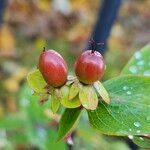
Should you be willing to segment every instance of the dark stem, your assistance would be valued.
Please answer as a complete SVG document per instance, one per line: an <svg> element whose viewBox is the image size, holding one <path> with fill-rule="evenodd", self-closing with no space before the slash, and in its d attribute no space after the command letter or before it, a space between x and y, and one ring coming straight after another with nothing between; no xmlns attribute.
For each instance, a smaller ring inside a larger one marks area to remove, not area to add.
<svg viewBox="0 0 150 150"><path fill-rule="evenodd" d="M90 53L94 53L96 51L97 45L95 41L92 46L92 52Z"/></svg>
<svg viewBox="0 0 150 150"><path fill-rule="evenodd" d="M44 46L43 48L43 52L47 51L46 50Z"/></svg>
<svg viewBox="0 0 150 150"><path fill-rule="evenodd" d="M94 53L96 50L98 45L101 45L105 43L99 43L101 42L97 43L92 39L88 41L90 42L88 43L91 43L92 48L92 52L90 53Z"/></svg>

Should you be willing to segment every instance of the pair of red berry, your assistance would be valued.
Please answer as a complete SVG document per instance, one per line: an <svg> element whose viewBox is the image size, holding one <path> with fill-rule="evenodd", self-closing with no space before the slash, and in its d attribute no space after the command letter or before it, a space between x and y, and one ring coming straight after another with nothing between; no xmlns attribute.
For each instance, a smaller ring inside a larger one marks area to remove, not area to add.
<svg viewBox="0 0 150 150"><path fill-rule="evenodd" d="M48 84L54 87L60 87L66 83L67 79L68 69L67 65L65 61L60 54L53 50L49 50L45 51L45 49L41 54L39 60L39 69L42 74L44 78L47 83ZM105 66L104 60L102 56L99 52L91 50L86 50L88 51L83 52L77 59L75 63L75 72L77 77L79 81L85 84L91 84L96 81L100 79L103 75L104 74Z"/></svg>

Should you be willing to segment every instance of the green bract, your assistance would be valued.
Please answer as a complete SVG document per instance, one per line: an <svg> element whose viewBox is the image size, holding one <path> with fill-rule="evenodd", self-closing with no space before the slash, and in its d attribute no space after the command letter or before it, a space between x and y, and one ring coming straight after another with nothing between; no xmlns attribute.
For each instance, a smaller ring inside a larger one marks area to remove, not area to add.
<svg viewBox="0 0 150 150"><path fill-rule="evenodd" d="M42 75L39 70L40 69L36 69L36 70L29 73L27 77L27 80L30 87L37 93L46 93L46 89L45 88L46 84L45 80L44 80Z"/></svg>
<svg viewBox="0 0 150 150"><path fill-rule="evenodd" d="M98 104L98 96L101 96L104 101L108 103L110 102L110 100L107 92L103 86L99 81L95 82L93 85L84 85L78 81L75 77L71 76L68 76L68 79L65 85L59 88L55 88L48 85L47 85L42 76L42 75L38 69L35 70L28 74L27 79L30 86L34 91L36 95L38 95L41 97L45 96L45 94L47 94L51 95L51 108L54 113L56 113L59 107L60 103L65 107L68 108L76 108L82 106L87 109L92 110L96 109L96 108ZM95 83L95 87L97 88L94 88L94 85ZM97 96L97 92L99 93Z"/></svg>
<svg viewBox="0 0 150 150"><path fill-rule="evenodd" d="M80 106L81 104L78 98L79 97L74 97L70 102L69 97L69 87L68 86L64 86L60 89L61 93L61 97L60 101L63 106L69 108L75 108Z"/></svg>

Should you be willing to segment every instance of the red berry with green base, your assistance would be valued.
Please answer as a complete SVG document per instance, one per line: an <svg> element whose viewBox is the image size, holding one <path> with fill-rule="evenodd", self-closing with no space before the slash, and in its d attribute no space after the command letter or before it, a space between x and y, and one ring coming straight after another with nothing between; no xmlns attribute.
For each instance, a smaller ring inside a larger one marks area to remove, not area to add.
<svg viewBox="0 0 150 150"><path fill-rule="evenodd" d="M104 60L102 56L99 52L91 50L86 50L88 51L83 52L76 61L75 64L75 71L76 75L80 82L84 83L85 84L91 84L96 81L101 79L104 73L105 69L105 65Z"/></svg>
<svg viewBox="0 0 150 150"><path fill-rule="evenodd" d="M64 60L60 54L53 50L49 50L45 51L45 49L41 54L39 60L39 69L41 73L43 76L43 77L47 83L48 84L54 87L60 87L65 84L66 80L67 80L67 76L68 70L66 62Z"/></svg>

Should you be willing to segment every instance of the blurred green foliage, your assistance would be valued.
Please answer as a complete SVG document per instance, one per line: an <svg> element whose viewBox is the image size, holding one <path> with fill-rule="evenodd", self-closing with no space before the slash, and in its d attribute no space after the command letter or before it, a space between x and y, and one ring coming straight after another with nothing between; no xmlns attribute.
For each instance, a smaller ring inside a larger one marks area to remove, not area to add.
<svg viewBox="0 0 150 150"><path fill-rule="evenodd" d="M37 64L39 55L44 46L48 49L56 49L66 60L71 74L73 74L73 66L75 59L85 47L87 40L91 34L91 30L94 24L99 1L84 0L78 1L72 0L70 1L72 10L69 15L64 15L63 12L56 11L52 6L52 1L45 0L39 1L12 0L14 1L8 1L8 5L6 11L3 24L0 29L0 149L9 150L31 149L54 150L66 150L68 145L65 140L56 144L58 122L47 111L50 107L50 100L41 105L38 98L28 86L25 79L28 72L35 68ZM129 1L125 3L121 9L120 16L113 29L109 42L109 50L105 55L105 60L107 65L107 69L103 80L119 75L121 70L135 50L141 47L147 43L149 39L147 35L147 23L149 20L149 10L147 6L149 5L149 0L143 1ZM73 149L76 150L80 149L93 150L93 149L100 150L130 150L124 139L105 136L94 130L89 126L86 113L84 112L80 121L80 123L75 133Z"/></svg>

